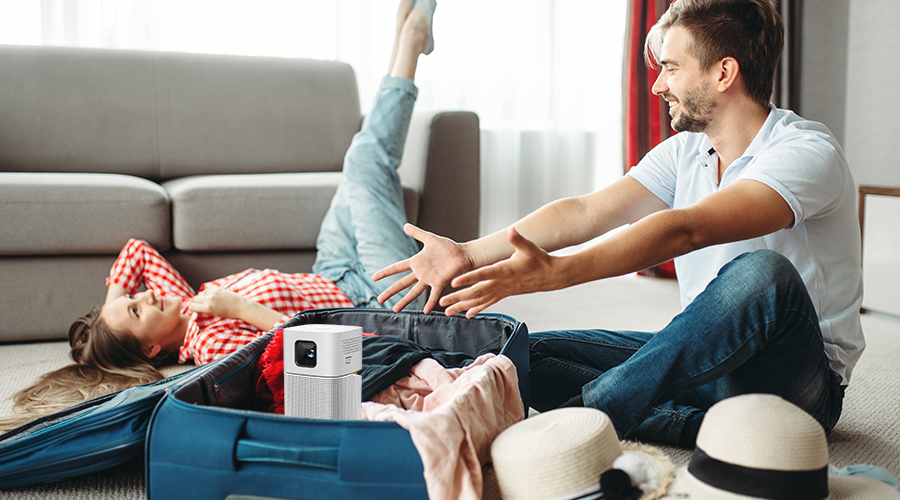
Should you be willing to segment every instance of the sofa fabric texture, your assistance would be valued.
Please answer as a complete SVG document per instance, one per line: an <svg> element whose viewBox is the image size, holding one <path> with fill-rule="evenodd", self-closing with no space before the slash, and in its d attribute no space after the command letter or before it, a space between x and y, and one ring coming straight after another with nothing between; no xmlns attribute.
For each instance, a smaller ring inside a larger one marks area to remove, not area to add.
<svg viewBox="0 0 900 500"><path fill-rule="evenodd" d="M251 267L272 267L285 272L310 272L319 226L339 182L344 154L362 122L356 77L350 65L335 61L55 47L0 46L0 183L0 298L4 321L0 323L0 342L65 338L70 322L104 300L104 280L119 250L130 237L146 239L176 266L193 286ZM412 122L400 171L409 222L462 241L478 237L479 181L479 118L471 112L417 112Z"/></svg>

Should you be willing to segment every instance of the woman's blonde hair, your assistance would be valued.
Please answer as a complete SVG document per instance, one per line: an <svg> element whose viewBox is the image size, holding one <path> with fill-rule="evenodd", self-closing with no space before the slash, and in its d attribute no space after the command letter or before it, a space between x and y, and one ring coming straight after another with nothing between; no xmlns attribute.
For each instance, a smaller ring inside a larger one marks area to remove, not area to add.
<svg viewBox="0 0 900 500"><path fill-rule="evenodd" d="M0 417L0 432L5 432L25 424L41 416L48 415L85 401L130 387L154 381L155 379L128 376L123 374L111 373L98 368L80 364L71 364L55 371L42 375L35 384L18 392L12 397L14 404L12 414Z"/></svg>
<svg viewBox="0 0 900 500"><path fill-rule="evenodd" d="M71 347L70 356L75 363L43 375L35 384L20 391L13 396L14 405L12 415L0 417L0 433L15 428L41 416L47 415L85 401L130 387L152 382L163 378L157 367L172 361L172 353L148 358L143 354L141 342L131 333L114 331L101 319L101 306L96 306L87 315L77 318L70 327L68 340Z"/></svg>

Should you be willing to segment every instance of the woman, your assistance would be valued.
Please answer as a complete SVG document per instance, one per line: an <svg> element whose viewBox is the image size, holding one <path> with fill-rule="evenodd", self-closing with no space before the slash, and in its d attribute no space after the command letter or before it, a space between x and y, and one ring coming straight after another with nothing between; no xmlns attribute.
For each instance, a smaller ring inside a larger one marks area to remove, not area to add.
<svg viewBox="0 0 900 500"><path fill-rule="evenodd" d="M249 270L202 285L198 295L169 263L144 241L132 239L126 244L111 270L105 303L74 322L69 331L70 355L77 364L43 376L38 383L14 395L16 416L0 419L0 430L101 394L162 378L156 367L175 361L202 364L234 351L301 310L323 307L384 307L375 299L389 284L375 284L370 278L375 271L418 252L416 243L402 231L406 220L401 186L397 172L417 92L413 82L419 54L431 52L434 0L402 0L398 10L396 35L387 76L383 79L372 109L344 157L343 178L321 225L317 243L317 257L312 274L286 274L271 270ZM84 385L72 386L71 379L84 380ZM147 291L136 293L142 283Z"/></svg>

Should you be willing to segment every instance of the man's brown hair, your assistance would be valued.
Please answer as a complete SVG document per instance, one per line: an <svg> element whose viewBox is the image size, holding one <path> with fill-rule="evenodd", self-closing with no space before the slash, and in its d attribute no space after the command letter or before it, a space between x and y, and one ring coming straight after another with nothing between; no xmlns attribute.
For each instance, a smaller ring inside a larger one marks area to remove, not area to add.
<svg viewBox="0 0 900 500"><path fill-rule="evenodd" d="M666 32L673 27L680 26L690 34L691 41L688 50L699 62L701 69L705 70L726 57L733 57L738 63L749 97L767 108L773 91L776 67L781 56L784 44L784 26L782 18L771 0L676 0L648 32L645 47L645 60L650 67L655 68Z"/></svg>

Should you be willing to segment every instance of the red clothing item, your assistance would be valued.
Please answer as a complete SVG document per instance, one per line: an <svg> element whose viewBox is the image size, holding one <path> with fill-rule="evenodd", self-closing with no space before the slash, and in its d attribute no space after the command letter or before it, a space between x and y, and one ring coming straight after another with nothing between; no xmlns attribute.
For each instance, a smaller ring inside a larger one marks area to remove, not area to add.
<svg viewBox="0 0 900 500"><path fill-rule="evenodd" d="M217 317L210 314L190 312L189 307L196 294L179 272L150 245L142 240L130 239L120 253L111 270L107 283L120 285L130 294L136 293L141 284L159 296L177 296L183 299L181 314L191 315L184 343L180 349L178 362L182 364L192 359L196 365L204 364L237 350L265 332L241 320ZM297 313L313 308L352 307L352 303L342 291L332 282L315 274L288 274L269 269L262 270L248 269L239 273L203 284L200 291L208 287L226 289L285 315L282 322Z"/></svg>

